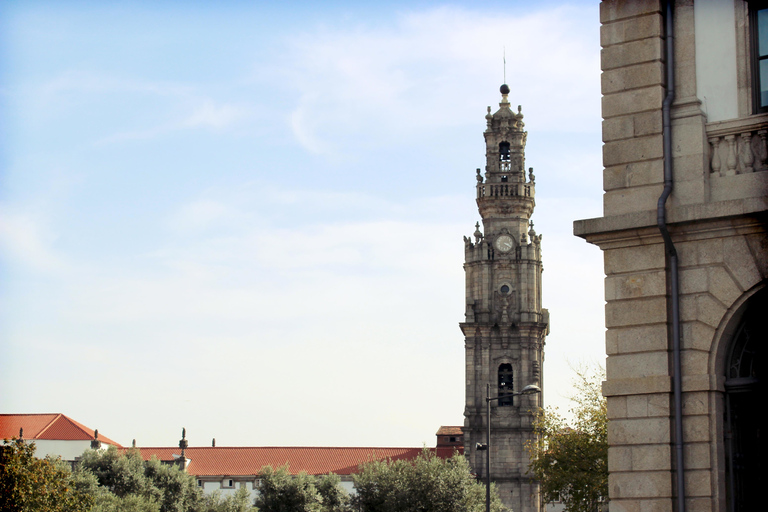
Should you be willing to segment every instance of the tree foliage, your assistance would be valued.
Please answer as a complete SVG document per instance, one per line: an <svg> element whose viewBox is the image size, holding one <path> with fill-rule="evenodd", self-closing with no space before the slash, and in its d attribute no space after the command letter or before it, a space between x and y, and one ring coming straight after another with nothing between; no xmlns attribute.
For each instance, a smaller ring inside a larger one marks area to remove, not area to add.
<svg viewBox="0 0 768 512"><path fill-rule="evenodd" d="M277 469L266 467L261 471L256 488L259 493L254 503L260 512L343 512L348 510L349 498L346 492L340 485L340 478L333 474L318 478L303 472L291 476L286 465Z"/></svg>
<svg viewBox="0 0 768 512"><path fill-rule="evenodd" d="M373 461L363 465L360 472L353 476L356 492L352 499L353 507L361 512L482 512L485 508L485 486L476 481L464 456L456 454L449 459L441 459L425 448L416 460ZM492 511L501 512L503 508L497 493L492 487Z"/></svg>
<svg viewBox="0 0 768 512"><path fill-rule="evenodd" d="M569 421L552 409L540 410L534 425L538 435L536 440L527 446L531 461L528 469L541 484L542 496L546 502L561 500L567 512L596 512L608 497L607 440L607 417L606 402L601 393L601 383L604 378L603 368L596 371L582 368L576 371L574 405L572 410L573 420Z"/></svg>
<svg viewBox="0 0 768 512"><path fill-rule="evenodd" d="M245 512L253 508L252 501L250 497L250 491L245 487L241 486L236 492L223 498L219 490L215 491L211 494L205 496L202 503L197 507L197 512Z"/></svg>
<svg viewBox="0 0 768 512"><path fill-rule="evenodd" d="M35 458L35 444L16 438L4 441L0 448L0 510L25 512L42 510L54 512L63 511L89 511L93 502L93 497L81 487L74 485L72 475L67 466L59 461L48 457L41 459Z"/></svg>
<svg viewBox="0 0 768 512"><path fill-rule="evenodd" d="M156 510L160 512L182 512L195 509L202 500L202 492L197 486L194 478L174 465L165 464L156 459L144 461L137 450L130 450L124 454L119 453L116 448L111 446L106 450L87 450L76 465L76 473L89 473L95 476L99 486L109 491L114 496L109 496L97 492L97 510L109 511L116 507L120 509L143 511Z"/></svg>
<svg viewBox="0 0 768 512"><path fill-rule="evenodd" d="M175 465L165 464L156 459L144 461L137 450L120 453L114 446L104 450L86 450L72 471L67 463L47 457L43 459L35 458L35 444L13 439L0 446L0 511L24 512L41 510L59 512L245 512L252 508L249 490L241 488L234 494L223 498L218 494L206 497L197 486L194 478Z"/></svg>

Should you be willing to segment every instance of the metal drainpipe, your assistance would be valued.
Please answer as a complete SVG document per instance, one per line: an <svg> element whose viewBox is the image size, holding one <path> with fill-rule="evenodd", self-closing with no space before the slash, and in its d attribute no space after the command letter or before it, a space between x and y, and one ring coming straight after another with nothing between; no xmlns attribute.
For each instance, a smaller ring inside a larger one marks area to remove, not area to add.
<svg viewBox="0 0 768 512"><path fill-rule="evenodd" d="M673 0L666 0L665 7L666 71L667 93L663 103L663 143L664 165L664 188L657 204L657 223L664 241L670 265L669 276L672 325L673 364L674 368L673 383L675 422L675 443L677 466L677 512L686 512L685 499L682 414L682 383L679 300L679 281L678 256L667 227L665 207L667 199L673 190L673 167L670 110L675 96L674 67L674 31Z"/></svg>

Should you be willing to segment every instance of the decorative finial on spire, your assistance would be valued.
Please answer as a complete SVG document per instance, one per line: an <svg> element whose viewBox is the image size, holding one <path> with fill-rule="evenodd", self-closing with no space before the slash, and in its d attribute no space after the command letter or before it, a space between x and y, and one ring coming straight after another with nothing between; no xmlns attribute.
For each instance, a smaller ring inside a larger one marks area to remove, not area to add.
<svg viewBox="0 0 768 512"><path fill-rule="evenodd" d="M477 222L476 225L476 229L474 233L474 236L477 244L483 237L483 234L480 232L479 227L479 222Z"/></svg>
<svg viewBox="0 0 768 512"><path fill-rule="evenodd" d="M503 46L503 81L506 85L506 63L505 46Z"/></svg>
<svg viewBox="0 0 768 512"><path fill-rule="evenodd" d="M529 170L529 179L530 183L535 184L535 176L533 172L533 167L530 167Z"/></svg>
<svg viewBox="0 0 768 512"><path fill-rule="evenodd" d="M483 178L481 174L481 170L482 169L478 168L476 170L476 179L479 185L483 183Z"/></svg>

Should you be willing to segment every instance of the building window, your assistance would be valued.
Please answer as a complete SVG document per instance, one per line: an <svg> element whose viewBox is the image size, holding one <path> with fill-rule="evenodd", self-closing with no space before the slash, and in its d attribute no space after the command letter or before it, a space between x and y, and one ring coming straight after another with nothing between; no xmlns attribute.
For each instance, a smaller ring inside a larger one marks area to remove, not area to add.
<svg viewBox="0 0 768 512"><path fill-rule="evenodd" d="M753 89L753 109L755 113L768 112L768 1L760 1L750 2L750 17L751 37Z"/></svg>
<svg viewBox="0 0 768 512"><path fill-rule="evenodd" d="M498 372L498 394L499 398L498 402L499 406L509 406L513 405L513 402L511 394L513 393L513 370L511 364L507 363L500 365Z"/></svg>
<svg viewBox="0 0 768 512"><path fill-rule="evenodd" d="M201 480L197 480L197 483L198 487L202 487L202 482Z"/></svg>

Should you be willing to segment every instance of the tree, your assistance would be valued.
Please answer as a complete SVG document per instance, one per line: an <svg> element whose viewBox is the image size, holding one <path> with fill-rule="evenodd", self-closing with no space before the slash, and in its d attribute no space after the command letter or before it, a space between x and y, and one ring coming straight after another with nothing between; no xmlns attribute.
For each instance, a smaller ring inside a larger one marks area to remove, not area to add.
<svg viewBox="0 0 768 512"><path fill-rule="evenodd" d="M607 440L607 415L606 402L601 393L601 383L605 377L603 368L593 372L583 368L576 371L575 387L577 394L571 398L575 404L572 410L573 418L571 423L552 409L540 410L534 424L538 438L527 446L531 462L528 470L541 484L542 497L547 502L561 500L567 512L596 512L608 497Z"/></svg>
<svg viewBox="0 0 768 512"><path fill-rule="evenodd" d="M303 472L293 476L289 474L287 465L275 470L268 466L260 472L256 488L259 493L255 501L255 505L260 512L322 512L322 498L315 485L315 478Z"/></svg>
<svg viewBox="0 0 768 512"><path fill-rule="evenodd" d="M202 491L198 488L193 477L174 465L165 464L156 459L144 461L137 450L130 450L123 455L112 446L105 450L89 450L84 453L77 465L75 473L86 479L89 474L96 478L97 486L92 492L96 499L95 512L110 512L114 510L129 510L139 512L175 512L192 511L203 505Z"/></svg>
<svg viewBox="0 0 768 512"><path fill-rule="evenodd" d="M247 488L241 486L235 493L224 498L223 499L219 490L215 491L211 494L204 497L203 502L197 509L197 512L248 512L252 507L250 493Z"/></svg>
<svg viewBox="0 0 768 512"><path fill-rule="evenodd" d="M353 507L361 512L482 512L485 508L485 487L472 475L468 462L464 456L457 454L448 459L441 459L425 448L415 460L373 461L363 465L360 472L353 476L356 492L352 499ZM501 512L503 508L497 493L492 486L492 511Z"/></svg>
<svg viewBox="0 0 768 512"><path fill-rule="evenodd" d="M332 473L318 478L316 482L316 486L321 498L322 506L324 512L345 512L350 510L350 498L348 493L341 485L341 478L337 475Z"/></svg>
<svg viewBox="0 0 768 512"><path fill-rule="evenodd" d="M71 472L66 465L55 459L48 457L41 459L35 458L35 443L16 438L5 440L0 448L0 510L21 512L43 510L54 512L63 511L89 511L94 498L88 493L74 485Z"/></svg>

